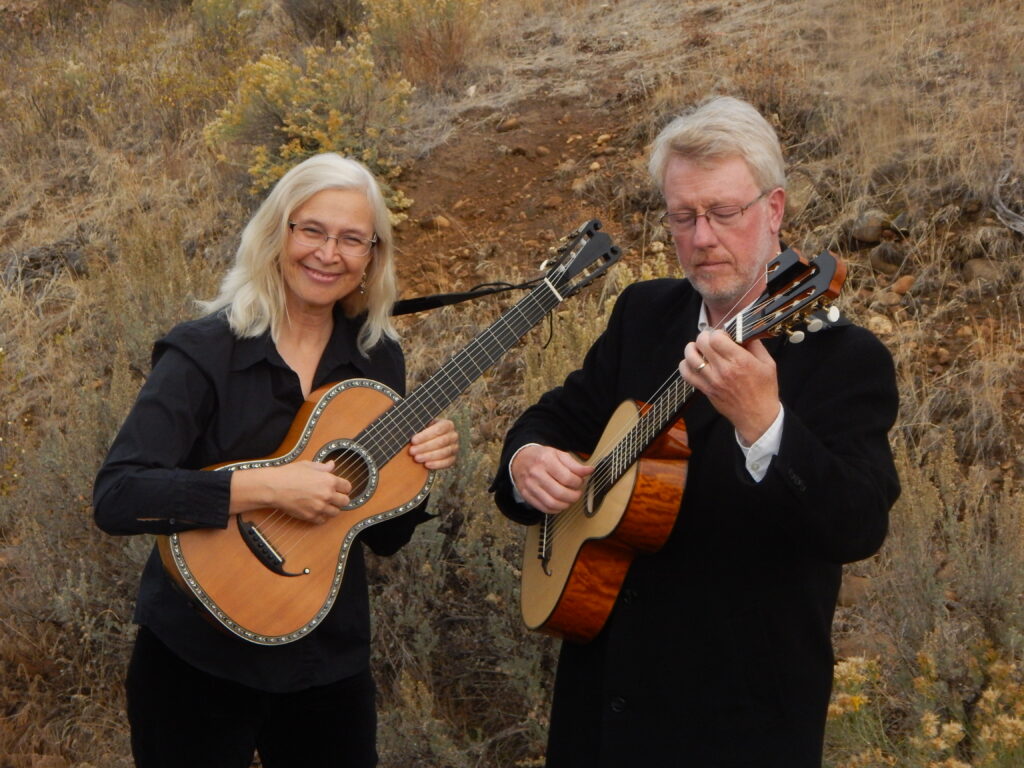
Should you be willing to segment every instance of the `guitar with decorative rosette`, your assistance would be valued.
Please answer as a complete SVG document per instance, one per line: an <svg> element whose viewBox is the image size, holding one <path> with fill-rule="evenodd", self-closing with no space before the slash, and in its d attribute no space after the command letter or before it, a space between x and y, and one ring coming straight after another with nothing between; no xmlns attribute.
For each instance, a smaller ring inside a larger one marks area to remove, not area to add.
<svg viewBox="0 0 1024 768"><path fill-rule="evenodd" d="M352 482L351 503L337 516L318 526L270 508L236 515L225 529L195 529L158 538L158 546L166 570L225 629L248 641L269 646L293 642L317 628L329 612L340 590L348 556L360 531L414 509L424 501L432 485L433 473L413 460L405 449L410 438L425 427L554 308L602 275L618 260L620 252L594 219L573 232L559 251L553 267L526 295L404 399L383 384L359 378L320 388L307 398L279 449L269 457L208 467L212 471L232 472L281 465L296 461L335 462L334 473Z"/></svg>

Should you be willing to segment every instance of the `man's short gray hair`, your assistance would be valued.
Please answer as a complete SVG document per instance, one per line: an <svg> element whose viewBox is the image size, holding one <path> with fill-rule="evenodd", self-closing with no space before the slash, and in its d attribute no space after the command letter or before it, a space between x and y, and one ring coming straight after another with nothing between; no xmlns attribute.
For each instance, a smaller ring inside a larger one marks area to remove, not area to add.
<svg viewBox="0 0 1024 768"><path fill-rule="evenodd" d="M739 156L746 162L758 187L764 192L777 187L786 188L785 164L776 132L760 112L747 102L733 97L722 96L712 98L684 113L665 126L653 142L649 164L650 177L663 192L664 176L671 156L679 156L698 163L711 162Z"/></svg>

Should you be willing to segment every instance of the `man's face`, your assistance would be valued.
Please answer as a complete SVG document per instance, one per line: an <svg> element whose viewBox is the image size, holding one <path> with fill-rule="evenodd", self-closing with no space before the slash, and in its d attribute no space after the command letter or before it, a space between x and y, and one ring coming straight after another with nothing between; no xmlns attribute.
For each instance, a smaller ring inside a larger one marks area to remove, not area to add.
<svg viewBox="0 0 1024 768"><path fill-rule="evenodd" d="M717 323L725 320L759 295L764 288L764 267L779 251L778 239L784 208L785 192L779 188L767 191L759 189L745 160L737 157L702 163L674 155L667 164L664 180L664 193L667 211L671 213L690 211L700 214L720 206L748 206L740 213L722 220L700 215L687 227L675 227L672 231L677 257L684 272L707 303L711 322Z"/></svg>

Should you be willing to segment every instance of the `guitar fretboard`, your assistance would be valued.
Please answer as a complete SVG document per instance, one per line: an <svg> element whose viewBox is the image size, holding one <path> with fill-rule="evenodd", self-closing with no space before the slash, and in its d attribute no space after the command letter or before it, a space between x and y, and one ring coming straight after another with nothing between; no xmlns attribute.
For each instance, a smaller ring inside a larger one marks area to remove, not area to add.
<svg viewBox="0 0 1024 768"><path fill-rule="evenodd" d="M669 378L653 401L642 408L639 418L610 452L597 461L591 482L598 497L605 494L640 457L647 448L679 414L689 399L696 391L694 387L683 380L677 369ZM760 332L763 323L757 320L748 328L744 314L740 313L728 322L724 328L735 340L740 341L752 332Z"/></svg>
<svg viewBox="0 0 1024 768"><path fill-rule="evenodd" d="M639 418L612 450L597 462L592 482L597 496L603 496L639 458L644 451L675 418L696 390L676 372L658 397L642 410Z"/></svg>

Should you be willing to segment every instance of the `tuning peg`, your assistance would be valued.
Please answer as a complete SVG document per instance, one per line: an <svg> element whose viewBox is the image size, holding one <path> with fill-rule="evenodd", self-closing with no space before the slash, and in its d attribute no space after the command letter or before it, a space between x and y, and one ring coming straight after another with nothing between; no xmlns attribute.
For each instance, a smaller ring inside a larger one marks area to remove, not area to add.
<svg viewBox="0 0 1024 768"><path fill-rule="evenodd" d="M830 323L835 323L839 321L841 314L839 308L833 305L828 308L826 315L827 318Z"/></svg>
<svg viewBox="0 0 1024 768"><path fill-rule="evenodd" d="M805 338L805 333L800 330L796 330L789 333L788 336L790 343L797 344L801 343Z"/></svg>
<svg viewBox="0 0 1024 768"><path fill-rule="evenodd" d="M812 317L807 323L807 330L812 333L815 333L819 331L825 326L825 322L819 317Z"/></svg>

